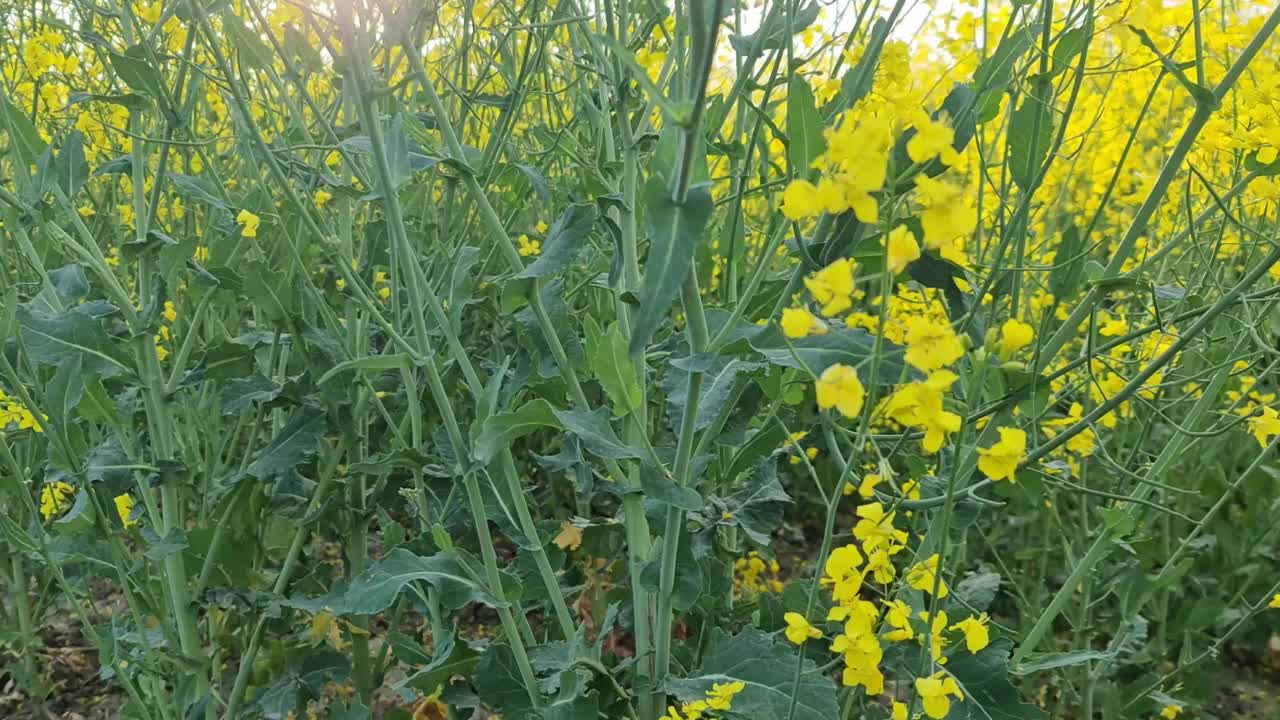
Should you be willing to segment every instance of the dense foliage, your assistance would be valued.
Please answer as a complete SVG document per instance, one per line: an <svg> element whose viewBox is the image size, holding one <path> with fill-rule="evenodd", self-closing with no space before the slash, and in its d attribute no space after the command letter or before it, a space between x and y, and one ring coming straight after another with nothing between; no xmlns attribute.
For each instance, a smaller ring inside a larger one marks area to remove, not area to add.
<svg viewBox="0 0 1280 720"><path fill-rule="evenodd" d="M34 708L56 701L42 628L70 617L126 719L335 717L692 720L1163 718L1210 716L1227 651L1256 658L1280 623L1277 369L1280 289L1280 8L1255 0L928 3L575 0L20 0L0 6L0 395L0 658Z"/></svg>

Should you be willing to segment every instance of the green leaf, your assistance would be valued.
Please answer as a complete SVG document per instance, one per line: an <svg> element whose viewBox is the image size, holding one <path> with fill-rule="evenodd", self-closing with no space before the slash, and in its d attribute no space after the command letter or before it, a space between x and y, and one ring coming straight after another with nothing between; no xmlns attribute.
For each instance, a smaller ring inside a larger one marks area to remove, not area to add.
<svg viewBox="0 0 1280 720"><path fill-rule="evenodd" d="M966 716L973 720L1047 720L1047 714L1036 706L1023 702L1018 689L1010 682L1008 661L1012 642L1005 637L991 643L988 647L976 654L957 652L950 655L946 668L960 686L965 698L948 717L954 720L963 720Z"/></svg>
<svg viewBox="0 0 1280 720"><path fill-rule="evenodd" d="M221 13L223 31L235 47L239 50L241 63L265 70L272 70L274 55L273 50L255 34L245 26L235 14L228 9Z"/></svg>
<svg viewBox="0 0 1280 720"><path fill-rule="evenodd" d="M40 551L40 546L33 534L26 531L22 528L6 513L0 513L0 533L11 547L20 552L36 556Z"/></svg>
<svg viewBox="0 0 1280 720"><path fill-rule="evenodd" d="M820 9L818 3L811 3L800 8L795 8L791 13L791 22L789 26L787 14L780 6L770 6L774 9L766 18L757 32L749 36L731 35L729 39L732 46L740 55L750 55L753 50L757 53L763 50L781 49L785 47L793 36L803 31L817 19Z"/></svg>
<svg viewBox="0 0 1280 720"><path fill-rule="evenodd" d="M86 488L78 488L75 496L75 500L71 508L53 523L54 530L60 535L67 536L78 536L93 529L96 512L93 505L90 501L90 490Z"/></svg>
<svg viewBox="0 0 1280 720"><path fill-rule="evenodd" d="M585 239L589 236L597 218L596 204L572 204L557 218L551 227L537 259L513 277L520 279L542 277L546 275L563 272L577 258Z"/></svg>
<svg viewBox="0 0 1280 720"><path fill-rule="evenodd" d="M221 210L229 210L229 206L216 196L203 179L177 173L169 172L166 177L180 195L188 200L200 202Z"/></svg>
<svg viewBox="0 0 1280 720"><path fill-rule="evenodd" d="M1074 296L1080 287L1083 278L1085 262L1083 239L1077 226L1073 224L1064 231L1055 254L1055 266L1051 271L1049 277L1050 291L1058 301L1065 301Z"/></svg>
<svg viewBox="0 0 1280 720"><path fill-rule="evenodd" d="M65 193L68 199L72 199L88 180L89 170L84 153L84 136L78 129L68 134L60 147L54 162L54 176L59 188Z"/></svg>
<svg viewBox="0 0 1280 720"><path fill-rule="evenodd" d="M784 506L792 501L778 479L775 458L771 456L759 459L753 466L750 477L742 488L717 505L722 505L720 517L711 519L717 522L726 522L740 527L753 542L763 546L770 543L772 533L782 525Z"/></svg>
<svg viewBox="0 0 1280 720"><path fill-rule="evenodd" d="M400 686L412 687L425 695L430 695L455 675L469 677L480 661L480 656L466 643L457 641L456 631L452 631L437 639L433 648L433 655L426 664L400 683ZM409 661L401 653L401 645L396 639L403 636L392 635L393 650L402 661Z"/></svg>
<svg viewBox="0 0 1280 720"><path fill-rule="evenodd" d="M553 410L556 417L566 430L579 437L586 449L598 456L611 459L633 459L642 457L640 451L626 446L617 436L610 425L607 411L601 407L593 411L579 410L560 411Z"/></svg>
<svg viewBox="0 0 1280 720"><path fill-rule="evenodd" d="M315 453L326 428L326 416L323 410L315 407L305 406L295 411L289 421L260 453L247 469L248 474L261 479L266 479L274 475L291 470Z"/></svg>
<svg viewBox="0 0 1280 720"><path fill-rule="evenodd" d="M750 340L751 345L772 364L800 370L803 366L796 360L797 356L815 375L819 375L833 364L841 363L855 368L869 363L874 353L875 338L861 329L836 327L821 335L813 335L792 340L791 344L795 349L794 357L781 332L771 327ZM880 368L880 380L886 384L897 383L904 369L903 347L884 340L881 347ZM868 379L864 371L863 380Z"/></svg>
<svg viewBox="0 0 1280 720"><path fill-rule="evenodd" d="M1053 117L1051 104L1053 93L1052 82L1047 79L1037 79L1033 91L1025 96L1019 106L1010 116L1007 141L1008 151L1008 162L1012 178L1021 190L1027 190L1035 180L1046 157L1053 138Z"/></svg>
<svg viewBox="0 0 1280 720"><path fill-rule="evenodd" d="M331 683L345 681L351 674L351 663L345 654L326 648L308 654L299 658L297 654L291 654L289 663L282 676L258 695L250 706L255 711L246 715L253 716L259 713L270 718L284 718L309 701L318 699L326 686Z"/></svg>
<svg viewBox="0 0 1280 720"><path fill-rule="evenodd" d="M1088 44L1089 38L1083 27L1074 27L1062 33L1055 44L1051 54L1052 58L1051 74L1056 75L1067 69L1074 57L1082 52Z"/></svg>
<svg viewBox="0 0 1280 720"><path fill-rule="evenodd" d="M642 470L641 485L643 492L646 496L662 503L693 512L704 510L704 502L702 497L695 489L685 486L679 485L666 475L649 466L644 466Z"/></svg>
<svg viewBox="0 0 1280 720"><path fill-rule="evenodd" d="M979 572L969 574L953 588L953 592L963 601L962 605L968 609L978 612L985 611L993 602L1001 583L1001 577L998 573L990 572Z"/></svg>
<svg viewBox="0 0 1280 720"><path fill-rule="evenodd" d="M643 400L643 393L637 378L635 366L627 350L627 344L616 324L610 326L607 332L593 338L591 330L594 326L594 320L588 316L588 360L592 371L611 401L615 417L623 417L640 407Z"/></svg>
<svg viewBox="0 0 1280 720"><path fill-rule="evenodd" d="M412 366L412 359L406 354L400 353L370 356L345 361L336 365L327 372L318 380L317 385L322 385L336 376L349 371L383 371L403 369Z"/></svg>
<svg viewBox="0 0 1280 720"><path fill-rule="evenodd" d="M327 713L328 720L368 720L370 717L370 711L359 696L355 696L348 700L337 702L330 707Z"/></svg>
<svg viewBox="0 0 1280 720"><path fill-rule="evenodd" d="M0 94L0 127L6 131L2 134L10 139L11 149L17 156L24 168L34 162L46 148L46 144L39 134L31 120L29 114L13 104L6 95Z"/></svg>
<svg viewBox="0 0 1280 720"><path fill-rule="evenodd" d="M20 335L30 361L38 365L59 366L68 353L81 355L83 370L88 373L108 375L129 371L128 360L111 341L98 321L86 314L75 311L53 314L48 314L20 305L17 312Z"/></svg>
<svg viewBox="0 0 1280 720"><path fill-rule="evenodd" d="M715 683L744 682L745 688L733 698L733 714L758 720L828 720L840 716L835 686L828 675L819 671L813 660L807 658L800 662L800 673L796 676L797 656L795 647L755 628L747 628L734 637L717 627L713 629L699 672L686 678L669 680L665 689L683 701L703 699ZM793 696L795 700L795 713L791 713Z"/></svg>
<svg viewBox="0 0 1280 720"><path fill-rule="evenodd" d="M451 609L461 608L472 602L479 602L492 607L504 607L491 594L467 574L453 552L442 552L426 557L419 556L404 548L394 548L381 559L372 563L342 591L317 598L291 598L285 602L291 607L314 612L326 609L339 614L367 615L382 612L391 606L408 584L419 581L427 582L439 590L442 602Z"/></svg>
<svg viewBox="0 0 1280 720"><path fill-rule="evenodd" d="M977 96L978 113L977 122L984 123L993 119L999 114L1000 99L1010 84L1014 66L1021 57L1031 46L1039 29L1035 25L1013 30L1010 35L1000 42L994 53L979 66L973 77L974 92Z"/></svg>
<svg viewBox="0 0 1280 720"><path fill-rule="evenodd" d="M57 430L61 433L70 419L73 410L78 406L84 389L82 371L82 354L67 354L46 387L45 406Z"/></svg>
<svg viewBox="0 0 1280 720"><path fill-rule="evenodd" d="M675 569L674 584L672 590L672 607L679 611L685 611L693 607L702 595L706 586L706 579L701 565L693 558L690 538L686 536L681 542ZM661 560L653 560L645 565L641 572L640 583L646 589L655 594L661 592Z"/></svg>
<svg viewBox="0 0 1280 720"><path fill-rule="evenodd" d="M484 420L479 434L474 443L473 456L478 460L485 463L490 462L502 448L509 447L513 441L544 427L560 427L556 412L546 400L539 398L528 402L512 412L494 414Z"/></svg>
<svg viewBox="0 0 1280 720"><path fill-rule="evenodd" d="M792 74L788 86L788 95L786 115L787 153L788 167L799 177L804 177L810 167L812 161L825 151L825 142L823 136L823 123L816 107L816 101L808 82L800 74Z"/></svg>
<svg viewBox="0 0 1280 720"><path fill-rule="evenodd" d="M142 536L147 545L145 555L150 559L156 562L162 561L166 558L181 552L188 547L188 541L186 535L181 529L176 527L164 536L160 536L152 529L148 527L142 529Z"/></svg>
<svg viewBox="0 0 1280 720"><path fill-rule="evenodd" d="M148 58L144 48L140 45L133 45L122 53L108 51L111 64L117 77L133 91L156 98L164 97L163 81L159 71Z"/></svg>
<svg viewBox="0 0 1280 720"><path fill-rule="evenodd" d="M256 260L246 263L245 270L246 283L244 288L245 293L271 320L279 322L292 320L292 310L294 306L294 293L287 274L275 270L262 261Z"/></svg>
<svg viewBox="0 0 1280 720"><path fill-rule="evenodd" d="M1018 667L1011 670L1015 675L1026 675L1047 670L1078 665L1097 660L1106 660L1112 657L1109 652L1090 650L1055 653L1048 653L1031 657Z"/></svg>
<svg viewBox="0 0 1280 720"><path fill-rule="evenodd" d="M651 241L640 292L640 308L633 327L628 351L635 356L644 349L665 318L692 266L694 252L713 209L713 204L708 186L700 185L691 188L683 205L675 205L663 180L655 174L647 181L644 190L644 200Z"/></svg>
<svg viewBox="0 0 1280 720"><path fill-rule="evenodd" d="M178 242L165 233L153 229L148 230L144 238L139 240L131 240L120 245L121 253L125 259L134 259L145 254L166 248L178 246Z"/></svg>
<svg viewBox="0 0 1280 720"><path fill-rule="evenodd" d="M662 385L667 397L668 411L672 424L677 425L681 422L688 395L688 388L691 370L699 370L703 376L694 428L699 431L709 427L734 395L733 391L739 374L757 369L760 365L735 358L713 356L700 368L697 360L687 357L673 361L663 379Z"/></svg>
<svg viewBox="0 0 1280 720"><path fill-rule="evenodd" d="M506 643L492 643L485 651L472 678L472 682L479 697L486 704L501 711L504 720L528 720L535 716L530 693L518 668L513 651ZM538 689L534 688L532 693L539 693Z"/></svg>
<svg viewBox="0 0 1280 720"><path fill-rule="evenodd" d="M221 415L236 415L250 408L256 402L268 402L278 397L284 389L280 385L258 373L250 376L231 380L225 385L221 398Z"/></svg>

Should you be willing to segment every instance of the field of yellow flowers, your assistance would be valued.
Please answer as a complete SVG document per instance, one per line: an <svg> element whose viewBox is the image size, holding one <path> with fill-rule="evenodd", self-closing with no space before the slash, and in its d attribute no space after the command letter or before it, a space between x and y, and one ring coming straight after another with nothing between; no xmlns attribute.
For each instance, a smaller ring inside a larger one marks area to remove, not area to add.
<svg viewBox="0 0 1280 720"><path fill-rule="evenodd" d="M1077 720L1277 718L1280 679L1280 65L1280 5L1260 0L6 0L0 11L0 712L14 718L442 720Z"/></svg>

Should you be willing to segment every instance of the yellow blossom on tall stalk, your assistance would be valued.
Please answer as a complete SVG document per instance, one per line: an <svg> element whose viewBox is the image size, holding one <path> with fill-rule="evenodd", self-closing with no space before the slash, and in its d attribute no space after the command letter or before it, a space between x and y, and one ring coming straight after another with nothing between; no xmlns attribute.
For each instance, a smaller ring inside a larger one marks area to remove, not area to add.
<svg viewBox="0 0 1280 720"><path fill-rule="evenodd" d="M1012 318L1005 321L1001 327L998 351L1001 356L1007 358L1011 356L1016 352L1031 343L1034 338L1034 330L1031 325Z"/></svg>
<svg viewBox="0 0 1280 720"><path fill-rule="evenodd" d="M924 372L930 372L949 366L965 354L965 346L948 321L935 320L927 317L913 317L908 319L905 340L907 347L904 357L907 363Z"/></svg>
<svg viewBox="0 0 1280 720"><path fill-rule="evenodd" d="M1018 467L1026 456L1026 432L1016 428L999 427L997 431L1001 439L989 448L978 448L978 467L990 480L1007 480L1014 481Z"/></svg>
<svg viewBox="0 0 1280 720"><path fill-rule="evenodd" d="M785 633L789 641L797 645L802 644L808 640L822 637L822 632L811 624L802 614L794 612L788 612L783 615L787 626Z"/></svg>
<svg viewBox="0 0 1280 720"><path fill-rule="evenodd" d="M115 496L113 501L122 524L124 528L128 529L137 524L137 521L131 519L131 514L134 507L134 500L128 493Z"/></svg>
<svg viewBox="0 0 1280 720"><path fill-rule="evenodd" d="M949 593L949 589L945 581L938 576L938 568L940 560L939 554L935 553L928 558L913 565L907 572L905 578L910 587L934 595L936 584L936 594L939 599L945 598Z"/></svg>
<svg viewBox="0 0 1280 720"><path fill-rule="evenodd" d="M836 408L841 415L847 418L856 418L861 411L865 397L865 390L855 370L849 366L837 363L828 367L819 378L816 384L816 396L819 409Z"/></svg>
<svg viewBox="0 0 1280 720"><path fill-rule="evenodd" d="M916 690L920 698L925 714L935 720L945 719L950 711L950 697L963 700L964 696L954 678L942 671L928 677L917 678L915 682Z"/></svg>
<svg viewBox="0 0 1280 720"><path fill-rule="evenodd" d="M41 491L39 510L43 518L47 521L56 516L60 515L72 506L76 490L72 485L62 481L52 481L44 484Z"/></svg>
<svg viewBox="0 0 1280 720"><path fill-rule="evenodd" d="M905 225L901 225L891 230L883 241L886 251L886 266L890 273L895 275L901 273L912 262L920 258L921 252L914 235Z"/></svg>
<svg viewBox="0 0 1280 720"><path fill-rule="evenodd" d="M828 329L825 323L806 309L801 307L783 309L780 325L786 337L794 339L802 338L811 335L821 335L826 333Z"/></svg>
<svg viewBox="0 0 1280 720"><path fill-rule="evenodd" d="M1255 438L1260 446L1265 448L1270 443L1272 438L1280 434L1280 414L1273 407L1263 407L1259 414L1249 419L1249 431Z"/></svg>
<svg viewBox="0 0 1280 720"><path fill-rule="evenodd" d="M256 237L261 220L259 216L246 209L242 209L237 215L236 220L241 226L241 237L253 238Z"/></svg>
<svg viewBox="0 0 1280 720"><path fill-rule="evenodd" d="M968 651L972 653L977 653L989 645L989 617L984 613L977 616L972 616L951 626L951 630L957 630L963 633Z"/></svg>
<svg viewBox="0 0 1280 720"><path fill-rule="evenodd" d="M856 262L848 258L842 258L805 278L803 283L820 306L822 314L828 317L842 313L851 307L855 290L854 277Z"/></svg>

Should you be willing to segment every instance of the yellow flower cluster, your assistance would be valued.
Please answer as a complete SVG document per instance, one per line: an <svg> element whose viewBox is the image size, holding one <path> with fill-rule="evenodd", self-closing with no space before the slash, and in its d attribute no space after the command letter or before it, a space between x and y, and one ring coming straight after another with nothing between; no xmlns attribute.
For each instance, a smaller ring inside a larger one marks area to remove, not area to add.
<svg viewBox="0 0 1280 720"><path fill-rule="evenodd" d="M30 429L38 433L43 432L43 428L29 409L15 399L9 396L0 388L0 431L13 427L19 430Z"/></svg>
<svg viewBox="0 0 1280 720"><path fill-rule="evenodd" d="M726 712L732 710L732 698L745 689L745 683L740 680L726 683L715 683L711 689L707 691L705 699L682 703L681 708L670 707L662 720L697 720L717 712Z"/></svg>
<svg viewBox="0 0 1280 720"><path fill-rule="evenodd" d="M745 557L736 559L734 565L734 576L735 594L740 597L757 595L768 592L777 593L782 591L783 585L779 577L781 568L779 562L775 559L771 559L767 562L760 556L759 552L753 550Z"/></svg>

